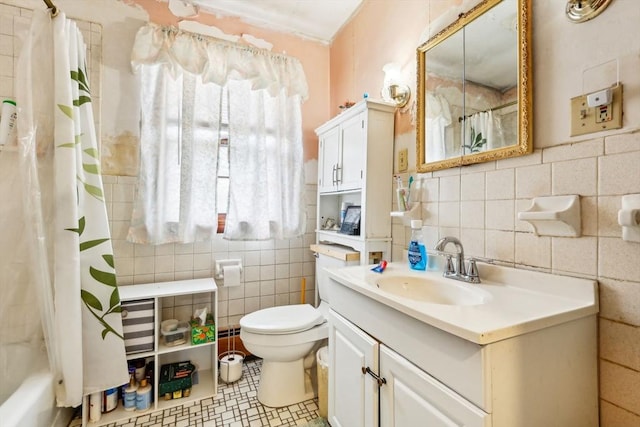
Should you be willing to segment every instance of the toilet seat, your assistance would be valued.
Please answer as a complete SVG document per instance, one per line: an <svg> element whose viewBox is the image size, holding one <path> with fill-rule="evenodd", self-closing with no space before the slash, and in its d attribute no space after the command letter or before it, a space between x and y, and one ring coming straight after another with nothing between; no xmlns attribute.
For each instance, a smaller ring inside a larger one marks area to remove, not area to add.
<svg viewBox="0 0 640 427"><path fill-rule="evenodd" d="M255 334L273 335L290 334L296 333L308 330L325 322L325 318L321 311L308 304L291 305L274 307L263 309L244 316L240 319L241 330Z"/></svg>

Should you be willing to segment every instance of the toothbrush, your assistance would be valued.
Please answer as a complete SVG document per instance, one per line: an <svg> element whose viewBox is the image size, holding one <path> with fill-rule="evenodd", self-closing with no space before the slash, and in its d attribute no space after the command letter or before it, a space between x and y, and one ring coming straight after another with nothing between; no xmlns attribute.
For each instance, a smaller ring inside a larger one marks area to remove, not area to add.
<svg viewBox="0 0 640 427"><path fill-rule="evenodd" d="M410 176L408 182L408 187L406 195L406 202L407 208L409 208L411 201L410 195L411 191L411 186L414 180L413 176Z"/></svg>
<svg viewBox="0 0 640 427"><path fill-rule="evenodd" d="M398 206L398 207L401 211L405 211L407 210L406 201L406 192L404 188L403 187L402 178L399 176L395 176L397 183Z"/></svg>

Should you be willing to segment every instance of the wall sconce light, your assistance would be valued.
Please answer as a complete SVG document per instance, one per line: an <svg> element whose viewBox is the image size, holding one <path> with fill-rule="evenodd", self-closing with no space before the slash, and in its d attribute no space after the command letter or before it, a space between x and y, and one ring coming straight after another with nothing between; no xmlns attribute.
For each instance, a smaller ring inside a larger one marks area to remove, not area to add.
<svg viewBox="0 0 640 427"><path fill-rule="evenodd" d="M400 68L399 64L393 63L388 63L383 67L383 71L385 74L382 91L381 92L382 98L386 101L395 105L400 108L404 107L408 102L411 95L411 91L408 85L402 82Z"/></svg>
<svg viewBox="0 0 640 427"><path fill-rule="evenodd" d="M566 15L571 22L578 23L587 21L596 17L608 6L611 0L568 0L566 7Z"/></svg>

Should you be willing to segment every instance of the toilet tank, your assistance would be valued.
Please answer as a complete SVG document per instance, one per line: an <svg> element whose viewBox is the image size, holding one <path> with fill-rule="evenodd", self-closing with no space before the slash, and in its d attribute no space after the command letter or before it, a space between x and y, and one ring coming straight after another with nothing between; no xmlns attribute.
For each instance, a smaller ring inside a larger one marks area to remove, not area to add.
<svg viewBox="0 0 640 427"><path fill-rule="evenodd" d="M310 247L314 253L316 258L316 283L315 305L318 306L321 301L329 302L326 293L323 293L323 283L327 278L323 268L344 267L360 264L360 253L352 248L340 245L328 244L315 244Z"/></svg>

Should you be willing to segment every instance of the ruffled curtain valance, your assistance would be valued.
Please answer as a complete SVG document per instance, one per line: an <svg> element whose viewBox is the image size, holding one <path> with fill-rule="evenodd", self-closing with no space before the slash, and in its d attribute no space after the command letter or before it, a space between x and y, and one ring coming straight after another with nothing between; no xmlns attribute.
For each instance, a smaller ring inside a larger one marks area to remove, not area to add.
<svg viewBox="0 0 640 427"><path fill-rule="evenodd" d="M132 65L134 72L138 72L141 65L164 65L175 78L184 70L201 77L203 83L211 82L224 87L230 79L250 81L253 90L265 90L272 96L276 96L283 89L288 96L300 96L301 100L306 100L308 96L308 88L302 65L298 59L284 55L275 54L266 50L244 46L180 30L174 27L161 26L149 23L139 29L135 39L132 54Z"/></svg>

